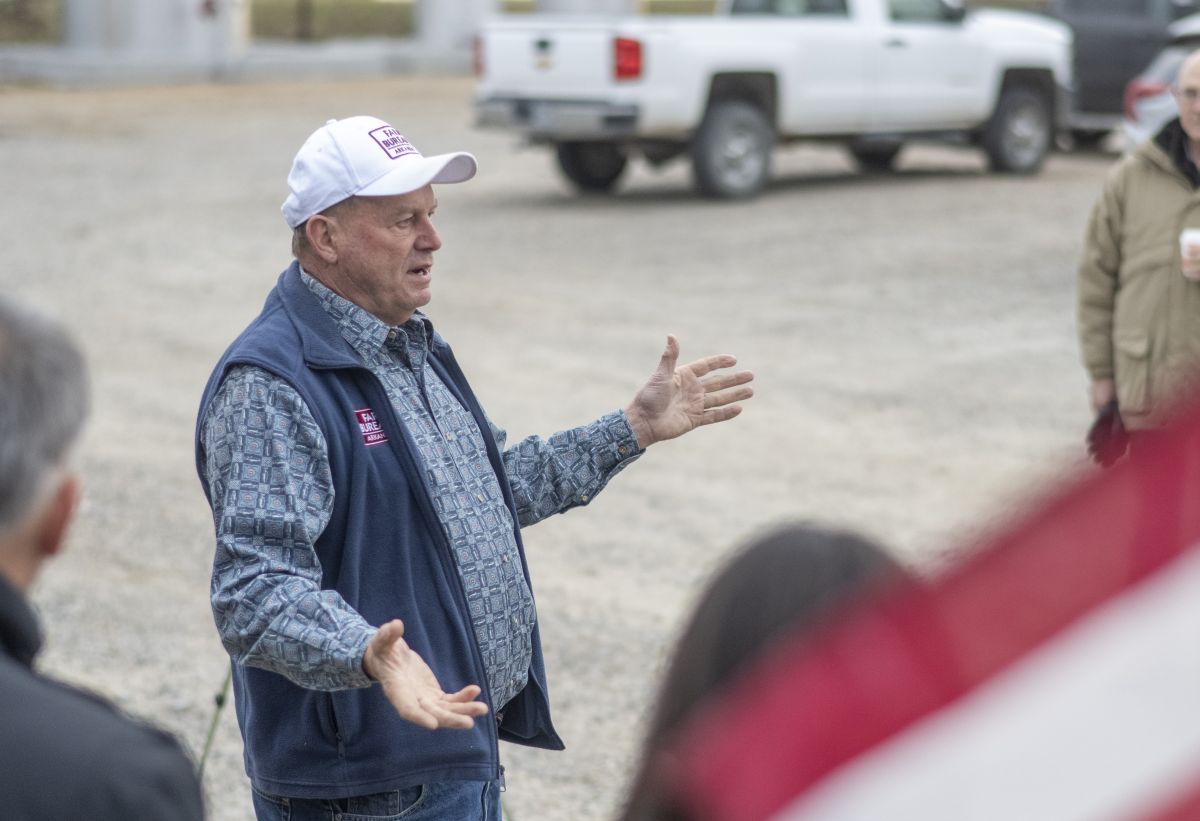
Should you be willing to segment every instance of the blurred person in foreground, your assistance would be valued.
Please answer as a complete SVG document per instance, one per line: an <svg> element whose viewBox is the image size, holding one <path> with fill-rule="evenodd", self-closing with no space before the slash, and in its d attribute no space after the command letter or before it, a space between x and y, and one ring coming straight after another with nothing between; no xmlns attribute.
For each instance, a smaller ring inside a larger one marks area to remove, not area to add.
<svg viewBox="0 0 1200 821"><path fill-rule="evenodd" d="M791 525L776 530L748 544L715 573L696 604L689 621L676 644L649 719L642 761L635 775L621 821L673 821L687 817L666 798L668 792L659 778L663 752L669 747L675 733L710 700L715 699L771 647L782 640L813 631L828 620L832 612L876 589L908 579L908 574L886 549L853 533L810 525Z"/></svg>
<svg viewBox="0 0 1200 821"><path fill-rule="evenodd" d="M39 675L31 667L42 644L38 621L26 597L43 564L61 551L81 494L81 481L73 466L72 451L88 416L89 391L84 360L64 328L30 313L0 296L0 816L9 821L84 818L94 821L141 819L184 821L204 818L200 788L190 760L170 736L130 720L101 699Z"/></svg>
<svg viewBox="0 0 1200 821"><path fill-rule="evenodd" d="M1200 53L1192 53L1182 65L1174 92L1180 115L1122 161L1108 174L1102 194L1092 210L1078 277L1078 325L1083 361L1090 378L1090 400L1096 419L1088 435L1088 448L1096 462L1108 466L1164 425L1178 400L1198 385L1196 372L1200 362L1200 238L1185 244L1185 229L1200 229L1200 168Z"/></svg>
<svg viewBox="0 0 1200 821"><path fill-rule="evenodd" d="M750 372L724 372L736 359L720 354L677 367L678 342L671 336L656 371L627 407L546 439L531 437L506 450L504 432L489 422L448 346L421 310L430 300L434 254L442 245L432 220L438 203L433 184L462 183L475 175L476 159L466 152L424 157L392 126L371 116L331 121L310 136L294 158L283 214L293 233L293 262L281 275L262 312L222 357L203 395L197 429L197 468L213 509L217 543L211 592L216 624L233 661L236 703L257 818L400 817L408 819L497 819L502 781L498 740L562 750L550 718L547 682L520 528L587 502L649 445L735 416L750 393Z"/></svg>

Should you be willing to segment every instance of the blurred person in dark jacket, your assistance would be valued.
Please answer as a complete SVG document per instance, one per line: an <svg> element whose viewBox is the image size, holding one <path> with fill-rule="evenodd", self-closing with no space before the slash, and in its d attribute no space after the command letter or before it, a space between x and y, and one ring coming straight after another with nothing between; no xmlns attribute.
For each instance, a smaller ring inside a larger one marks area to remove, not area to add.
<svg viewBox="0 0 1200 821"><path fill-rule="evenodd" d="M37 618L25 596L44 563L61 551L81 494L81 480L72 467L71 453L88 414L89 390L84 359L63 328L0 298L0 816L7 821L83 818L93 821L192 821L205 816L200 787L191 762L172 737L129 719L99 698L37 674L32 666L42 642Z"/></svg>
<svg viewBox="0 0 1200 821"><path fill-rule="evenodd" d="M1078 328L1083 361L1090 380L1090 400L1097 417L1087 440L1094 460L1108 466L1124 455L1129 439L1135 444L1163 426L1180 398L1198 387L1197 369L1200 364L1200 241L1189 246L1182 242L1186 229L1200 229L1200 168L1200 53L1192 53L1182 65L1174 91L1180 114L1113 168L1092 211L1078 275Z"/></svg>
<svg viewBox="0 0 1200 821"><path fill-rule="evenodd" d="M778 642L818 629L832 613L872 590L910 579L907 573L884 547L851 532L810 525L787 525L750 542L715 573L702 594L676 644L650 715L642 760L634 776L621 821L680 821L687 817L666 798L667 792L659 779L662 751L668 749L675 733L710 700L716 698Z"/></svg>

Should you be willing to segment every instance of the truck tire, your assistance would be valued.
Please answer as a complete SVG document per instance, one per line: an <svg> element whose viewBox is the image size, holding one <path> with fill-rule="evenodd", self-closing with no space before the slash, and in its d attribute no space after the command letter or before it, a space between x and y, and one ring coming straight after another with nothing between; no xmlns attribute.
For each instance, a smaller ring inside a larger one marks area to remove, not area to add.
<svg viewBox="0 0 1200 821"><path fill-rule="evenodd" d="M1027 86L1010 86L1003 90L994 113L984 130L982 143L988 157L990 168L994 171L1007 173L1030 174L1038 171L1052 146L1054 135L1050 106L1044 95Z"/></svg>
<svg viewBox="0 0 1200 821"><path fill-rule="evenodd" d="M743 101L729 100L714 103L707 112L692 141L691 154L695 182L699 191L706 196L728 199L749 197L758 193L766 184L770 176L771 155L775 139L772 127L763 111L759 107Z"/></svg>
<svg viewBox="0 0 1200 821"><path fill-rule="evenodd" d="M627 166L628 158L615 144L606 142L565 142L556 144L556 153L559 166L565 177L580 191L590 193L606 193L613 189Z"/></svg>

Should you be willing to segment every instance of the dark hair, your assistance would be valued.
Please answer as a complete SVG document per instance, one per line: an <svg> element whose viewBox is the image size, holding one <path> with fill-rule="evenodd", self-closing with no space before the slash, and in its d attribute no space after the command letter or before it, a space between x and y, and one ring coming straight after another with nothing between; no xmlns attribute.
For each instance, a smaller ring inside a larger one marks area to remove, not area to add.
<svg viewBox="0 0 1200 821"><path fill-rule="evenodd" d="M26 514L48 472L62 462L78 437L89 410L89 387L83 356L63 327L0 297L0 531L18 522Z"/></svg>
<svg viewBox="0 0 1200 821"><path fill-rule="evenodd" d="M789 525L767 534L738 551L711 579L676 644L648 724L644 755L622 821L656 821L679 818L658 793L651 767L657 751L700 703L716 695L773 642L819 625L833 609L882 584L907 578L906 572L881 546L853 533L810 525Z"/></svg>

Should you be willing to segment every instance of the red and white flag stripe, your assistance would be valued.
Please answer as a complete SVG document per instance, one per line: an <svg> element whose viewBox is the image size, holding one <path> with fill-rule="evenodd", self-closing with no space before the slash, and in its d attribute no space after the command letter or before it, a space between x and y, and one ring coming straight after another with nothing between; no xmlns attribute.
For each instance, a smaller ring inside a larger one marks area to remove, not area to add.
<svg viewBox="0 0 1200 821"><path fill-rule="evenodd" d="M1197 409L1167 438L1138 457L1070 487L923 588L894 591L856 607L819 635L798 638L756 667L684 731L669 774L692 817L709 821L1176 821L1200 818L1200 413Z"/></svg>

